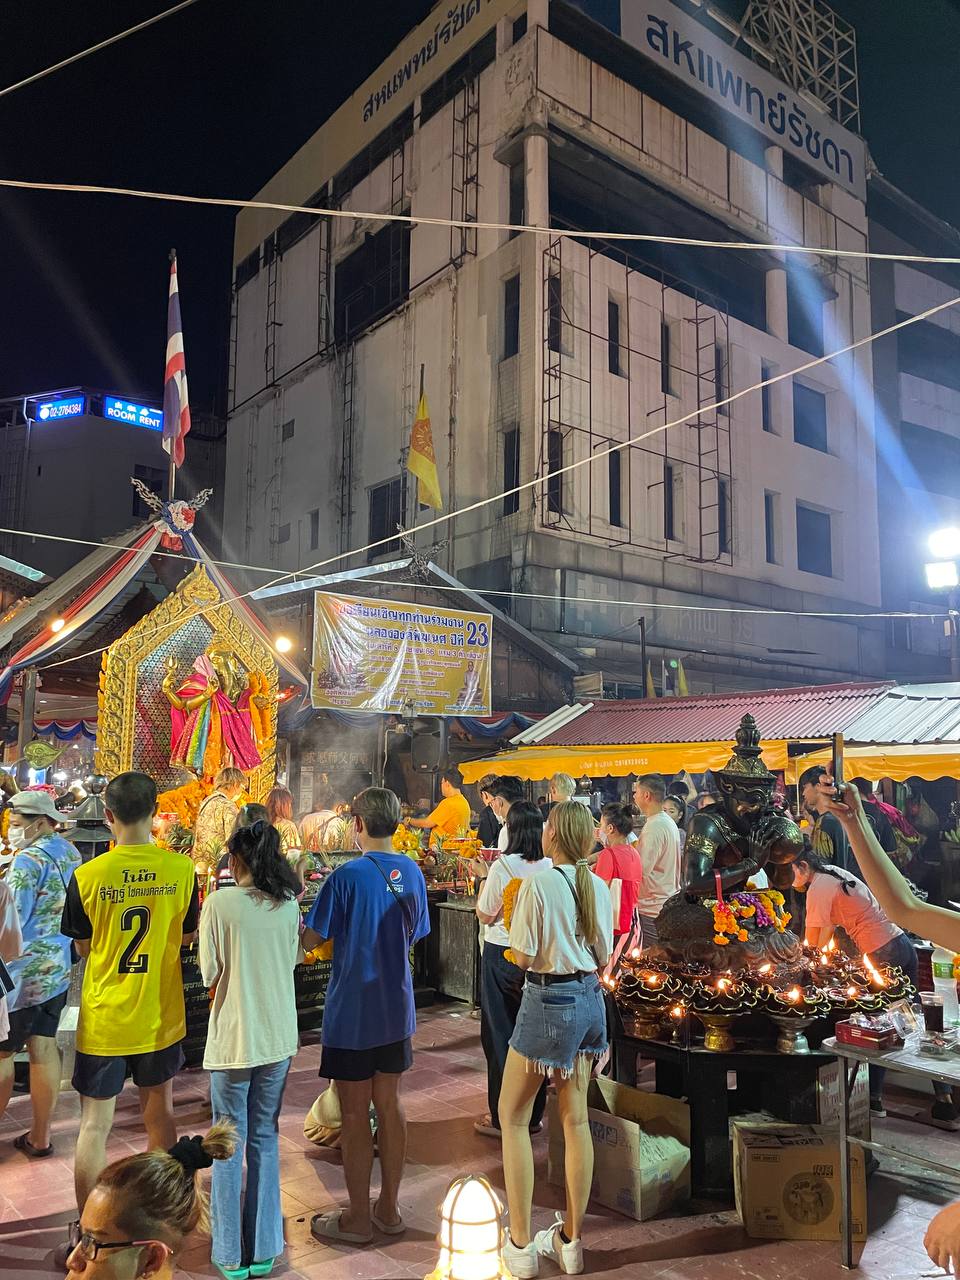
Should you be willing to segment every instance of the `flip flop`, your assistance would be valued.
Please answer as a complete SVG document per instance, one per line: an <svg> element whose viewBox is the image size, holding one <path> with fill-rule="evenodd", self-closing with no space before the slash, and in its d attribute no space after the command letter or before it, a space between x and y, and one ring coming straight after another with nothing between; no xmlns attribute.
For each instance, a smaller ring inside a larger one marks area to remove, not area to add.
<svg viewBox="0 0 960 1280"><path fill-rule="evenodd" d="M373 1240L373 1232L365 1235L358 1233L340 1230L340 1220L344 1210L338 1210L332 1213L315 1215L311 1220L311 1232L314 1237L320 1239L328 1239L345 1243L359 1245L371 1244Z"/></svg>
<svg viewBox="0 0 960 1280"><path fill-rule="evenodd" d="M54 1148L52 1143L45 1148L38 1148L29 1142L29 1133L25 1133L14 1140L13 1144L15 1148L31 1158L38 1159L46 1158L52 1156L54 1152Z"/></svg>
<svg viewBox="0 0 960 1280"><path fill-rule="evenodd" d="M389 1225L379 1218L375 1211L371 1211L371 1220L375 1228L382 1233L391 1236L398 1236L404 1233L407 1228L402 1219L393 1225Z"/></svg>

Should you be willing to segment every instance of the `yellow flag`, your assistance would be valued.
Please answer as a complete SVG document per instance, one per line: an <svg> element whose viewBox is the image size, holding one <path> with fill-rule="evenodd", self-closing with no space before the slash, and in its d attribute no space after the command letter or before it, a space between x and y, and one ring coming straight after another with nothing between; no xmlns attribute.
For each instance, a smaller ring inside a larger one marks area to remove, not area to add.
<svg viewBox="0 0 960 1280"><path fill-rule="evenodd" d="M648 660L646 672L645 697L652 698L656 697L655 687L653 679L651 663Z"/></svg>
<svg viewBox="0 0 960 1280"><path fill-rule="evenodd" d="M679 659L677 673L677 690L678 696L684 697L689 696L689 690L686 676L682 660Z"/></svg>
<svg viewBox="0 0 960 1280"><path fill-rule="evenodd" d="M429 415L425 394L421 394L413 427L407 465L410 473L417 477L419 484L419 501L439 511L443 506Z"/></svg>

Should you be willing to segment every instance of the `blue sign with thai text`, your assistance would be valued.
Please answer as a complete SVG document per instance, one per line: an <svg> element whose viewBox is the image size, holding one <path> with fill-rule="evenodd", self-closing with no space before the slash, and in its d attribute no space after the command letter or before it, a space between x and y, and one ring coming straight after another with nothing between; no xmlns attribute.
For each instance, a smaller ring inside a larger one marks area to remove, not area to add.
<svg viewBox="0 0 960 1280"><path fill-rule="evenodd" d="M163 424L163 414L161 409L128 402L122 399L105 396L103 404L103 416L108 418L156 431L161 431Z"/></svg>
<svg viewBox="0 0 960 1280"><path fill-rule="evenodd" d="M83 394L37 403L35 413L35 421L44 422L81 416L86 412L86 398Z"/></svg>

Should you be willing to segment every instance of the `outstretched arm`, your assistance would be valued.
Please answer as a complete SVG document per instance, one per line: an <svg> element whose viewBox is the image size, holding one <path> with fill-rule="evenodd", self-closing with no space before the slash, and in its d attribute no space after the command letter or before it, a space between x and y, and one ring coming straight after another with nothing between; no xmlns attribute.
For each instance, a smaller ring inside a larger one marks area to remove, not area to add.
<svg viewBox="0 0 960 1280"><path fill-rule="evenodd" d="M960 951L960 913L922 902L914 895L905 879L881 846L865 815L860 795L855 787L847 786L842 790L842 802L828 795L828 807L843 826L868 886L889 918L898 925L954 952Z"/></svg>

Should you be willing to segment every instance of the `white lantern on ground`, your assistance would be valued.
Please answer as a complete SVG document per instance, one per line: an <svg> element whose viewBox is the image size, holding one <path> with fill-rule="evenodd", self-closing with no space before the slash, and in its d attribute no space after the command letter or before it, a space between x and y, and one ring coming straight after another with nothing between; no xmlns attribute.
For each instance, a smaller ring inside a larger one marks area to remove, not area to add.
<svg viewBox="0 0 960 1280"><path fill-rule="evenodd" d="M437 1266L425 1280L509 1280L509 1273L502 1260L501 1251L503 1232L503 1207L489 1181L481 1175L473 1174L456 1179L450 1186L440 1209L441 1223L438 1238L440 1254Z"/></svg>

